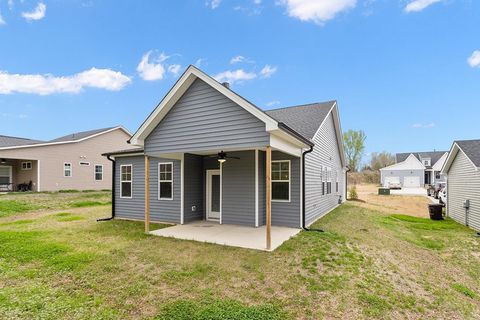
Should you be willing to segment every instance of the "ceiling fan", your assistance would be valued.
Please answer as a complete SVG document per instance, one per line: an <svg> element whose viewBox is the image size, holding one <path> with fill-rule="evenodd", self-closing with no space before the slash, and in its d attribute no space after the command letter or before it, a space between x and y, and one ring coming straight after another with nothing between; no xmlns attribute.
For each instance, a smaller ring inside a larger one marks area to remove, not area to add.
<svg viewBox="0 0 480 320"><path fill-rule="evenodd" d="M217 155L211 156L209 157L212 157L217 158L218 162L223 163L228 159L240 159L239 157L233 156L228 156L226 152L220 151Z"/></svg>

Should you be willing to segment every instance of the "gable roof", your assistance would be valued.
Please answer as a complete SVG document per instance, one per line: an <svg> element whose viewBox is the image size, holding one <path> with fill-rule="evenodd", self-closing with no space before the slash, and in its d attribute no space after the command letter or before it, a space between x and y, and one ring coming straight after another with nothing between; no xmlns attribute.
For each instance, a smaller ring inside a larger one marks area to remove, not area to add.
<svg viewBox="0 0 480 320"><path fill-rule="evenodd" d="M397 153L396 156L396 163L399 163L405 161L412 153L419 161L423 158L431 158L431 165L425 167L428 169L432 168L448 151L433 151L431 152L417 152L401 153Z"/></svg>
<svg viewBox="0 0 480 320"><path fill-rule="evenodd" d="M478 140L470 140L456 141L459 146L466 155L473 163L477 168L480 167L480 139Z"/></svg>
<svg viewBox="0 0 480 320"><path fill-rule="evenodd" d="M284 123L306 138L309 139L313 139L317 131L336 103L336 101L328 101L328 102L308 104L274 109L265 111L265 113L279 122Z"/></svg>
<svg viewBox="0 0 480 320"><path fill-rule="evenodd" d="M480 139L475 140L464 140L454 141L454 142L450 151L447 159L442 170L442 174L447 174L456 156L460 151L464 153L467 157L475 169L478 170L480 169Z"/></svg>
<svg viewBox="0 0 480 320"><path fill-rule="evenodd" d="M426 168L414 154L409 154L405 160L386 167L380 169L380 171L397 170L422 170Z"/></svg>
<svg viewBox="0 0 480 320"><path fill-rule="evenodd" d="M83 141L105 133L120 129L129 135L131 135L126 129L121 126L115 126L117 127L112 127L78 132L63 136L52 140L46 141L35 140L29 139L12 137L6 136L0 136L0 150L5 149L12 149L32 147L45 146L49 145L62 144L73 143Z"/></svg>
<svg viewBox="0 0 480 320"><path fill-rule="evenodd" d="M0 148L3 147L19 146L24 145L31 145L44 142L44 141L30 139L10 136L0 135Z"/></svg>

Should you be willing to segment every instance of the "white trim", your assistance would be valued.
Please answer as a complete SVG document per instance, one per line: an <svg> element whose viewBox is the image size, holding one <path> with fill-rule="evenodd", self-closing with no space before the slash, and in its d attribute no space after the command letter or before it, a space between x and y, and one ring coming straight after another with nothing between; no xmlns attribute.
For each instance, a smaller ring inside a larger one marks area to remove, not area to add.
<svg viewBox="0 0 480 320"><path fill-rule="evenodd" d="M205 193L206 205L206 209L205 218L208 222L209 221L219 222L219 224L222 224L222 191L221 193L222 187L222 178L221 169L210 169L206 170L206 182L205 184L206 188ZM209 213L212 212L211 209L211 180L213 175L219 175L220 177L220 188L219 193L220 191L220 204L219 217L217 218L213 218L209 217Z"/></svg>
<svg viewBox="0 0 480 320"><path fill-rule="evenodd" d="M94 181L103 181L104 171L104 165L102 164L95 164L94 167ZM97 174L96 170L97 166L100 166L102 168L101 172L102 178L98 180L96 178L96 174Z"/></svg>
<svg viewBox="0 0 480 320"><path fill-rule="evenodd" d="M71 178L73 175L73 167L72 163L68 162L64 162L63 165L63 177L67 178ZM67 164L70 165L70 169L68 170L70 173L70 175L69 176L65 175L66 170L65 167Z"/></svg>
<svg viewBox="0 0 480 320"><path fill-rule="evenodd" d="M172 162L158 162L157 167L157 184L158 188L157 195L157 199L160 201L172 201L174 198L174 163ZM161 198L160 193L160 183L162 182L170 182L171 184L171 197L167 198ZM169 180L160 180L160 166L162 165L171 165L171 179ZM183 224L183 222L180 223Z"/></svg>
<svg viewBox="0 0 480 320"><path fill-rule="evenodd" d="M24 171L32 170L33 167L32 162L33 161L22 161L21 164L21 170ZM27 165L27 168L24 168L23 165L26 164L30 164L30 168L29 169Z"/></svg>
<svg viewBox="0 0 480 320"><path fill-rule="evenodd" d="M220 169L220 214L219 223L222 224L223 222L223 184L223 163L220 163L219 167Z"/></svg>
<svg viewBox="0 0 480 320"><path fill-rule="evenodd" d="M120 169L119 171L120 177L119 182L120 180L120 195L119 193L120 198L125 199L132 199L133 197L133 165L131 164L122 164L124 165L120 165ZM127 166L131 167L131 180L129 181L122 181L122 167L129 167ZM122 196L122 191L123 187L122 186L122 182L129 182L131 183L131 187L130 197L128 197Z"/></svg>
<svg viewBox="0 0 480 320"><path fill-rule="evenodd" d="M273 165L272 167L272 171L271 175L272 177L271 181L272 199L271 201L274 202L280 202L287 203L291 202L291 160L272 160L271 163L274 164L272 163L288 162L289 169L288 170L289 174L288 185L289 189L288 191L289 193L288 200L277 200L273 199L273 183L276 182L288 182L285 180L274 180L273 177Z"/></svg>
<svg viewBox="0 0 480 320"><path fill-rule="evenodd" d="M255 227L259 227L259 175L259 150L255 148Z"/></svg>
<svg viewBox="0 0 480 320"><path fill-rule="evenodd" d="M111 132L115 130L120 129L122 130L129 135L131 135L129 131L123 127L121 126L117 126L117 127L104 131L94 134L78 140L74 140L57 142L48 142L29 145L14 146L6 147L1 147L0 150L18 149L36 147L40 147L54 145L68 144L81 142L98 136L104 134Z"/></svg>
<svg viewBox="0 0 480 320"><path fill-rule="evenodd" d="M144 156L146 154L144 153L134 153L130 154L126 154L112 155L111 157L114 159L124 157L140 156Z"/></svg>
<svg viewBox="0 0 480 320"><path fill-rule="evenodd" d="M266 131L270 131L278 128L278 122L276 121L261 110L243 98L224 86L208 75L194 66L190 65L167 94L148 117L139 128L130 140L133 145L143 145L145 139L160 122L196 79L200 79L240 106L266 124Z"/></svg>
<svg viewBox="0 0 480 320"><path fill-rule="evenodd" d="M37 192L40 192L41 191L40 184L40 160L37 160Z"/></svg>
<svg viewBox="0 0 480 320"><path fill-rule="evenodd" d="M270 134L270 146L275 149L282 151L284 153L297 157L301 157L303 149L299 146L295 145L292 143L283 139L276 135L272 134Z"/></svg>
<svg viewBox="0 0 480 320"><path fill-rule="evenodd" d="M184 224L184 185L185 181L184 176L184 159L185 161L184 153L182 153L181 160L180 159L181 169L181 202L181 215L180 220L181 224ZM173 177L173 170L172 172L172 179ZM172 191L173 193L173 188Z"/></svg>

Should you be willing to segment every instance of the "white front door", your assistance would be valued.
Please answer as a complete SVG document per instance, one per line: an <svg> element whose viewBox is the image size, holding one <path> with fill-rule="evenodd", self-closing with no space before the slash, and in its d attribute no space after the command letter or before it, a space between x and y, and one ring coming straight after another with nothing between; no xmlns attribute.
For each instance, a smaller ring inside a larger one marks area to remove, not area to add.
<svg viewBox="0 0 480 320"><path fill-rule="evenodd" d="M206 185L206 208L207 212L206 216L207 220L212 220L219 221L221 212L221 177L220 170L207 170Z"/></svg>

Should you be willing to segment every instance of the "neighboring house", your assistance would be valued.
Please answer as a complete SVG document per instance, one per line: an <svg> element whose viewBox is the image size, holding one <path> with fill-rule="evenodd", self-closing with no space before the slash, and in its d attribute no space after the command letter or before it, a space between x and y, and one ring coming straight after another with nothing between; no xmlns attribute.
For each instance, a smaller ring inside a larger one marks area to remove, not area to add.
<svg viewBox="0 0 480 320"><path fill-rule="evenodd" d="M442 170L442 174L447 175L447 215L458 222L471 227L477 231L480 231L480 140L469 140L467 141L456 141L454 142L448 157ZM469 205L466 209L465 203L468 199Z"/></svg>
<svg viewBox="0 0 480 320"><path fill-rule="evenodd" d="M339 205L345 198L345 162L338 108L335 101L264 111L229 89L228 84L222 84L191 65L132 137L131 144L140 147L132 151L111 152L105 155L115 160L114 218L152 221L183 224L198 220L207 220L220 223L255 227L267 225L270 215L271 225L298 228L307 226ZM271 176L266 173L271 167Z"/></svg>
<svg viewBox="0 0 480 320"><path fill-rule="evenodd" d="M434 151L432 152L425 152L403 153L396 154L396 163L390 166L380 169L381 175L381 184L387 188L391 183L399 184L403 187L421 187L425 185L433 185L438 182L444 182L445 180L441 173L442 168L449 153L445 151Z"/></svg>
<svg viewBox="0 0 480 320"><path fill-rule="evenodd" d="M122 127L113 127L70 134L50 141L43 141L5 136L0 136L0 192L27 189L34 191L52 191L70 189L84 190L89 189L111 189L111 162L106 159L101 154L109 150L120 148L132 148L125 142L131 136L127 130Z"/></svg>

